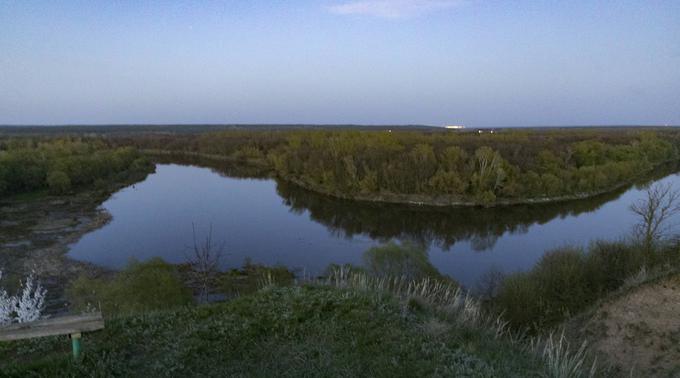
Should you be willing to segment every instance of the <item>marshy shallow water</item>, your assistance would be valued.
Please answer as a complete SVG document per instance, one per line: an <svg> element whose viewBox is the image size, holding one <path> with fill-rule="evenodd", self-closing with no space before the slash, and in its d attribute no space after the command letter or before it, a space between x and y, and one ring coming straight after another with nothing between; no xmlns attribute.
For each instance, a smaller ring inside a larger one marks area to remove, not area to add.
<svg viewBox="0 0 680 378"><path fill-rule="evenodd" d="M430 263L441 273L449 276L470 287L474 286L482 275L491 269L509 272L529 269L548 250L565 245L584 245L596 239L617 239L629 234L636 219L629 210L629 205L643 196L645 188L641 185L590 199L555 204L491 208L436 208L366 203L339 200L307 191L288 183L269 178L235 178L210 168L175 164L158 164L155 172L144 181L122 189L101 205L113 216L112 221L103 227L85 235L70 248L69 256L115 269L123 267L132 257L141 260L159 256L172 263L183 263L193 242L192 227L194 223L199 239L204 237L212 225L214 243L224 245L222 268L239 268L246 260L265 265L283 265L301 274L312 275L321 274L329 264L364 264L365 250L389 241L412 242L425 247ZM680 189L680 175L660 175L646 182L669 182Z"/></svg>

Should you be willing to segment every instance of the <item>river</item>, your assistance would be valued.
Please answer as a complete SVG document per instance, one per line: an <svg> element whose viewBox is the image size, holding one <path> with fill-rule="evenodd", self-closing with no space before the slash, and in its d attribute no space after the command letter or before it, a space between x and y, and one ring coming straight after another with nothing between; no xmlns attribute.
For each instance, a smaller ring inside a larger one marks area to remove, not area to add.
<svg viewBox="0 0 680 378"><path fill-rule="evenodd" d="M284 265L300 275L311 276L322 274L330 264L364 264L369 257L364 251L389 241L417 244L426 251L425 256L433 267L470 288L474 288L481 276L490 270L511 272L530 269L547 250L566 245L584 246L597 239L611 240L629 236L636 219L629 209L630 205L644 196L644 186L656 181L669 182L680 188L680 177L674 168L654 175L633 186L591 199L544 205L528 205L492 208L437 208L363 203L336 199L314 193L272 178L249 178L229 170L177 164L157 164L156 171L144 181L120 190L101 205L113 216L112 221L101 228L85 235L70 247L70 257L117 269L124 267L132 258L143 260L158 256L172 263L185 262L193 241L192 224L200 242L212 227L214 244L223 246L222 265L224 269L241 267L246 261L267 265Z"/></svg>

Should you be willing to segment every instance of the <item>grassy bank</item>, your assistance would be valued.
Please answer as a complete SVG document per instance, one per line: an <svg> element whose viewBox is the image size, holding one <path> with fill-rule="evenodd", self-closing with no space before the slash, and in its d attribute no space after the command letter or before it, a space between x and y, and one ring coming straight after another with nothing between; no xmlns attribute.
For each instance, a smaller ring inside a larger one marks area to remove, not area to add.
<svg viewBox="0 0 680 378"><path fill-rule="evenodd" d="M0 375L11 377L46 376L273 376L390 376L544 376L550 372L545 361L528 349L521 348L493 330L462 319L463 309L439 310L428 301L427 294L420 298L414 295L405 301L395 295L352 287L309 285L304 287L282 288L271 287L227 303L159 311L109 318L104 331L86 335L84 341L85 357L77 363L69 361L69 341L62 337L0 344Z"/></svg>

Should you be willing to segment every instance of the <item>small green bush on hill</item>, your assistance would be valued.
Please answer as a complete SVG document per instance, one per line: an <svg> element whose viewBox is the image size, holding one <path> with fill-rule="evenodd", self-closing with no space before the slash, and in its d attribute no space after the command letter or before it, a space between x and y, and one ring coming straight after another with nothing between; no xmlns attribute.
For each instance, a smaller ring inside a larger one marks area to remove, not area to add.
<svg viewBox="0 0 680 378"><path fill-rule="evenodd" d="M643 247L635 243L613 242L600 241L591 244L587 252L580 248L562 248L546 253L532 270L509 275L502 280L497 296L489 302L516 328L525 329L536 332L554 325L583 310L600 298L622 286L626 280L643 269L676 268L680 266L680 254L676 245L666 245L660 247L650 256Z"/></svg>
<svg viewBox="0 0 680 378"><path fill-rule="evenodd" d="M145 311L168 309L189 304L193 301L191 293L180 278L175 266L167 263L158 257L145 262L131 261L128 266L117 274L112 279L79 277L71 286L68 291L68 295L72 302L75 310L81 310L100 306L105 315L127 314Z"/></svg>

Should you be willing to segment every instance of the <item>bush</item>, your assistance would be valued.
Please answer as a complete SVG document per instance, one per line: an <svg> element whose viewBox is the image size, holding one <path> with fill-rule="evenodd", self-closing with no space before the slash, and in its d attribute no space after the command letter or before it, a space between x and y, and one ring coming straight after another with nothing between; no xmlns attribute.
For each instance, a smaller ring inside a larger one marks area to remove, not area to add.
<svg viewBox="0 0 680 378"><path fill-rule="evenodd" d="M639 271L645 264L645 257L643 251L635 245L628 244L621 242L607 242L599 241L592 244L587 256L586 273L586 277L593 282L592 286L601 294L615 289L621 286L626 279Z"/></svg>
<svg viewBox="0 0 680 378"><path fill-rule="evenodd" d="M542 295L545 299L544 304L545 317L549 321L560 318L565 314L573 313L574 309L579 309L589 302L592 291L586 276L586 257L581 249L567 247L555 250L547 254L541 259L532 273L533 277L538 283Z"/></svg>
<svg viewBox="0 0 680 378"><path fill-rule="evenodd" d="M281 286L289 286L293 284L295 279L295 275L285 267L281 266L267 267L260 265L247 262L241 270L234 269L221 275L219 279L219 287L221 292L230 297L254 293L264 286L272 285Z"/></svg>
<svg viewBox="0 0 680 378"><path fill-rule="evenodd" d="M509 275L501 284L500 290L495 302L505 314L508 321L519 328L539 329L546 325L554 324L569 315L579 310L592 301L595 294L590 286L594 283L587 278L586 257L580 249L570 248L563 248L547 253L530 272Z"/></svg>
<svg viewBox="0 0 680 378"><path fill-rule="evenodd" d="M192 302L191 292L180 279L175 267L159 258L155 258L145 262L133 261L112 279L93 279L85 277L78 278L70 287L67 294L76 309L84 310L89 306L101 305L102 311L108 314L122 314L164 309L187 305Z"/></svg>
<svg viewBox="0 0 680 378"><path fill-rule="evenodd" d="M541 310L540 290L538 286L538 282L531 277L529 273L517 273L508 276L502 281L498 295L494 298L493 303L503 314L505 319L518 328L523 327L538 328L537 322L541 320L540 314Z"/></svg>
<svg viewBox="0 0 680 378"><path fill-rule="evenodd" d="M627 279L637 273L642 267L653 268L663 266L676 267L680 265L680 257L676 246L668 246L657 249L651 258L647 257L644 249L635 244L599 241L590 245L587 253L577 248L563 248L549 252L528 272L509 275L502 281L496 297L491 300L491 304L516 328L527 328L533 332L555 324L584 309L606 294L621 287Z"/></svg>

